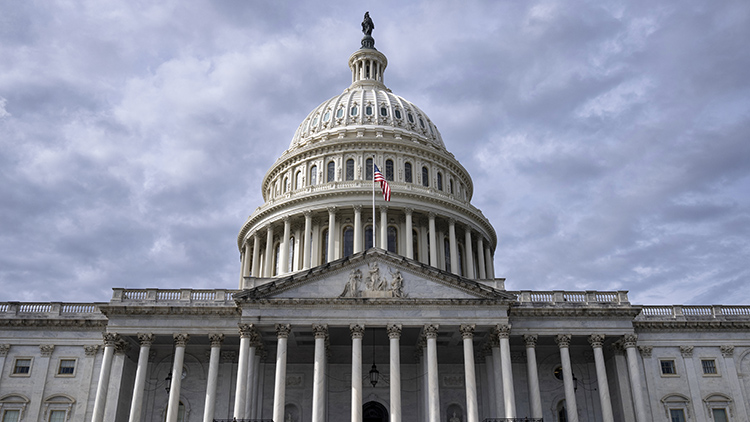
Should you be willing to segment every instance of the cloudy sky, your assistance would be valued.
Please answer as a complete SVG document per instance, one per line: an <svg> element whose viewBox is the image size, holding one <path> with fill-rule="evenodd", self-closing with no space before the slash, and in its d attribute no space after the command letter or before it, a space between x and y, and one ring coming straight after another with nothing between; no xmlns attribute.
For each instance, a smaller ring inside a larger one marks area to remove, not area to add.
<svg viewBox="0 0 750 422"><path fill-rule="evenodd" d="M350 81L347 57L359 47L361 15L368 9L375 23L376 47L389 57L385 83L396 93L418 104L440 128L447 146L470 172L475 182L474 204L485 212L497 230L496 271L512 290L630 290L631 301L643 304L750 304L750 47L750 2L745 0L501 1L474 2L424 1L333 2L251 1L0 1L0 300L37 301L108 301L113 287L237 288L239 270L236 236L247 216L262 203L259 184L265 172L288 146L295 129L312 108L346 88Z"/></svg>

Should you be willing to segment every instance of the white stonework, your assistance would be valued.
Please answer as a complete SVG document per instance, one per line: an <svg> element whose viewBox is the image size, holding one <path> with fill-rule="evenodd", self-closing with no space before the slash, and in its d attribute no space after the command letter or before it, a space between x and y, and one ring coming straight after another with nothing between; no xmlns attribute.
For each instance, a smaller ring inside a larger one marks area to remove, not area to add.
<svg viewBox="0 0 750 422"><path fill-rule="evenodd" d="M301 123L287 151L271 166L262 183L264 202L243 224L236 242L241 259L239 289L181 290L114 288L109 303L0 303L0 421L46 421L63 416L65 421L209 421L216 419L295 421L477 421L507 417L610 422L687 420L748 422L750 395L750 306L643 306L631 304L625 291L506 291L504 278L496 278L492 262L498 240L490 222L470 202L474 191L470 175L447 149L435 124L417 106L392 92L383 84L387 59L380 51L364 47L351 55L352 85L314 109ZM389 180L393 198L387 204L378 191L373 210L370 158Z"/></svg>

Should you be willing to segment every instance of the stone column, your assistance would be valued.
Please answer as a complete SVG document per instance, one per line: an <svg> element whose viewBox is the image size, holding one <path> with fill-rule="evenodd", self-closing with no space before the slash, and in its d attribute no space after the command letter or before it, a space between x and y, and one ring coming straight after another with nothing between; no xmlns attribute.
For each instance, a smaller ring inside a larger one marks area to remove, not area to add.
<svg viewBox="0 0 750 422"><path fill-rule="evenodd" d="M116 343L120 340L119 335L112 333L104 333L104 352L95 399L92 418L92 422L103 422L103 419L112 364Z"/></svg>
<svg viewBox="0 0 750 422"><path fill-rule="evenodd" d="M285 400L286 375L287 353L287 344L288 336L291 330L291 324L276 324L277 340L277 350L273 408L273 421L283 421L284 416Z"/></svg>
<svg viewBox="0 0 750 422"><path fill-rule="evenodd" d="M279 275L288 273L289 263L289 243L290 239L291 223L289 215L283 217L284 227L283 237L280 244L279 263Z"/></svg>
<svg viewBox="0 0 750 422"><path fill-rule="evenodd" d="M439 394L438 371L437 348L436 344L438 325L434 324L429 324L424 327L427 346L428 378L428 422L440 422L440 399Z"/></svg>
<svg viewBox="0 0 750 422"><path fill-rule="evenodd" d="M505 414L504 410L504 396L502 378L502 362L500 349L499 336L495 333L491 333L490 338L491 349L492 353L493 381L495 388L495 397L494 397L496 417L500 418Z"/></svg>
<svg viewBox="0 0 750 422"><path fill-rule="evenodd" d="M261 347L260 336L257 331L254 330L251 336L251 339L249 347L248 370L248 375L246 381L247 385L245 403L245 410L244 417L248 419L253 419L252 413L253 411L253 398L256 393L255 389L256 385L253 381L256 375L255 373L257 366L257 361L259 358L256 351Z"/></svg>
<svg viewBox="0 0 750 422"><path fill-rule="evenodd" d="M3 373L5 361L8 353L10 349L10 344L0 344L0 374L2 374Z"/></svg>
<svg viewBox="0 0 750 422"><path fill-rule="evenodd" d="M356 253L362 252L364 247L363 238L362 214L362 205L354 205L354 225L353 248L353 252Z"/></svg>
<svg viewBox="0 0 750 422"><path fill-rule="evenodd" d="M328 207L329 218L328 233L327 258L328 256L327 263L336 260L335 253L336 226L336 222L335 215L336 217L337 208L335 207Z"/></svg>
<svg viewBox="0 0 750 422"><path fill-rule="evenodd" d="M538 375L538 371L536 359L535 348L538 337L537 335L524 335L523 337L526 345L527 363L527 373L531 413L531 417L535 419L539 419L543 418L540 389Z"/></svg>
<svg viewBox="0 0 750 422"><path fill-rule="evenodd" d="M638 362L638 352L636 346L637 338L637 334L628 334L623 337L623 347L625 348L634 402L637 422L648 422L645 406L645 401L643 397L643 386L641 380L641 374Z"/></svg>
<svg viewBox="0 0 750 422"><path fill-rule="evenodd" d="M387 237L388 221L387 210L388 212L388 207L384 206L380 206L380 219L381 223L380 230L380 246L382 250L387 250L388 241Z"/></svg>
<svg viewBox="0 0 750 422"><path fill-rule="evenodd" d="M721 345L720 350L725 364L726 372L733 390L738 392L742 391L734 357L733 358L735 346L730 345ZM742 400L738 400L735 402L737 415L737 420L748 420L748 412L746 403Z"/></svg>
<svg viewBox="0 0 750 422"><path fill-rule="evenodd" d="M139 333L137 336L140 342L140 348L137 366L136 375L130 409L129 422L139 422L141 419L142 407L146 377L150 348L155 336L150 333Z"/></svg>
<svg viewBox="0 0 750 422"><path fill-rule="evenodd" d="M326 373L325 368L325 341L327 333L327 325L321 324L314 324L312 328L314 335L315 349L314 353L313 384L312 421L313 422L325 422L325 389L324 391Z"/></svg>
<svg viewBox="0 0 750 422"><path fill-rule="evenodd" d="M261 361L266 356L262 349L260 342L255 351L254 367L252 373L252 377L251 381L253 388L253 393L250 405L250 419L258 419L260 414L260 406L258 404L258 400L262 393L260 381Z"/></svg>
<svg viewBox="0 0 750 422"><path fill-rule="evenodd" d="M451 218L449 221L449 246L451 255L450 259L451 269L451 273L459 275L459 262L457 242L455 228L455 219Z"/></svg>
<svg viewBox="0 0 750 422"><path fill-rule="evenodd" d="M465 276L470 279L475 279L474 266L474 260L473 255L472 240L471 229L467 224L465 227L465 253L466 257L465 262Z"/></svg>
<svg viewBox="0 0 750 422"><path fill-rule="evenodd" d="M484 251L483 240L481 233L478 233L477 240L477 257L478 261L477 265L479 273L479 279L485 279L487 278L485 265L485 261L483 251Z"/></svg>
<svg viewBox="0 0 750 422"><path fill-rule="evenodd" d="M252 257L251 276L256 277L260 277L261 275L259 271L260 267L260 236L256 231L253 235L253 250Z"/></svg>
<svg viewBox="0 0 750 422"><path fill-rule="evenodd" d="M405 216L405 243L406 257L410 259L414 259L413 231L413 218L412 220L413 212L413 208L404 208Z"/></svg>
<svg viewBox="0 0 750 422"><path fill-rule="evenodd" d="M428 213L429 237L429 247L430 265L434 267L439 268L437 256L437 252L439 248L437 244L436 221L436 214L432 212Z"/></svg>
<svg viewBox="0 0 750 422"><path fill-rule="evenodd" d="M387 327L390 349L390 422L401 422L402 418L401 397L400 347L400 337L402 328L401 324L388 324Z"/></svg>
<svg viewBox="0 0 750 422"><path fill-rule="evenodd" d="M492 254L492 253L490 248L488 244L485 248L485 258L487 278L490 279L494 279L494 266Z"/></svg>
<svg viewBox="0 0 750 422"><path fill-rule="evenodd" d="M185 350L186 345L189 340L189 335L182 333L176 333L173 335L175 348L174 355L174 360L172 370L172 376L168 402L166 422L175 422L177 421L180 398L181 384Z"/></svg>
<svg viewBox="0 0 750 422"><path fill-rule="evenodd" d="M602 418L604 422L614 422L613 410L612 408L611 401L602 346L605 338L604 334L591 334L588 339L593 349L596 371L599 395L602 411Z"/></svg>
<svg viewBox="0 0 750 422"><path fill-rule="evenodd" d="M352 358L351 375L352 379L351 396L351 422L362 422L362 341L364 333L364 325L351 324L350 328L352 339Z"/></svg>
<svg viewBox="0 0 750 422"><path fill-rule="evenodd" d="M512 370L512 365L510 353L509 338L511 327L510 325L502 324L496 327L499 339L502 370L503 388L503 393L505 409L505 418L516 418L516 412L514 388Z"/></svg>
<svg viewBox="0 0 750 422"><path fill-rule="evenodd" d="M209 362L209 370L207 378L206 396L205 400L203 422L212 422L214 418L215 407L216 403L216 395L219 367L220 351L224 336L223 334L209 334L209 338L211 346Z"/></svg>
<svg viewBox="0 0 750 422"><path fill-rule="evenodd" d="M264 272L264 277L269 277L273 276L273 261L274 257L273 244L273 227L269 224L267 227L267 235L265 251Z"/></svg>
<svg viewBox="0 0 750 422"><path fill-rule="evenodd" d="M478 405L477 395L476 378L474 359L473 336L475 324L469 325L461 325L460 330L462 334L464 358L465 381L466 395L467 417L467 422L479 422Z"/></svg>
<svg viewBox="0 0 750 422"><path fill-rule="evenodd" d="M245 419L246 400L249 375L248 369L252 363L252 359L254 358L255 350L250 351L250 344L258 339L253 324L239 324L240 341L238 367L237 372L235 394L234 408L233 417L239 419Z"/></svg>
<svg viewBox="0 0 750 422"><path fill-rule="evenodd" d="M304 212L305 221L304 230L304 234L302 237L303 243L301 248L300 248L303 252L303 269L309 269L311 266L311 258L312 250L311 246L312 224L312 212L308 210Z"/></svg>
<svg viewBox="0 0 750 422"><path fill-rule="evenodd" d="M495 391L495 376L492 359L492 348L485 344L485 349L483 350L484 356L486 377L488 385L487 386L488 401L490 405L486 411L490 417L500 417L500 414L496 413L498 400L497 399L498 394Z"/></svg>
<svg viewBox="0 0 750 422"><path fill-rule="evenodd" d="M556 341L559 347L563 372L563 378L568 422L578 422L578 414L571 363L569 351L569 346L572 335L568 334L560 334L556 336Z"/></svg>

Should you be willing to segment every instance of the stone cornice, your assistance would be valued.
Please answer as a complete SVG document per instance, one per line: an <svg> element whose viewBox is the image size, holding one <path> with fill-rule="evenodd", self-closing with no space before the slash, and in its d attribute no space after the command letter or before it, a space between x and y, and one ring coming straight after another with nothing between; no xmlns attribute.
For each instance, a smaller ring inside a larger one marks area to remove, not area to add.
<svg viewBox="0 0 750 422"><path fill-rule="evenodd" d="M693 320L689 321L634 321L633 324L636 332L655 331L723 331L727 330L740 331L750 331L750 320L740 321L706 321L708 320L700 321Z"/></svg>
<svg viewBox="0 0 750 422"><path fill-rule="evenodd" d="M572 305L557 304L555 305L540 307L526 307L512 306L509 310L509 316L514 317L594 317L601 318L632 319L640 312L640 308L627 306L611 306L589 305Z"/></svg>
<svg viewBox="0 0 750 422"><path fill-rule="evenodd" d="M9 319L0 319L0 327L10 329L17 328L21 329L34 328L69 328L79 330L101 330L107 326L109 320L103 319L61 319L51 318L47 319L35 318L11 318Z"/></svg>
<svg viewBox="0 0 750 422"><path fill-rule="evenodd" d="M163 304L155 305L146 305L123 305L125 306L113 305L101 306L101 311L109 317L116 315L203 315L226 316L236 316L240 315L240 310L235 306L197 306L189 304L183 304L167 305Z"/></svg>
<svg viewBox="0 0 750 422"><path fill-rule="evenodd" d="M433 306L437 307L454 306L469 306L473 307L484 306L490 307L507 306L508 302L504 300L480 299L425 299L403 298L316 298L312 299L296 298L241 298L241 305L251 304L257 307L267 307L278 308L282 307L301 308L315 308L324 305L330 308L346 309L364 306L387 307L394 307L408 309L412 309L416 306Z"/></svg>

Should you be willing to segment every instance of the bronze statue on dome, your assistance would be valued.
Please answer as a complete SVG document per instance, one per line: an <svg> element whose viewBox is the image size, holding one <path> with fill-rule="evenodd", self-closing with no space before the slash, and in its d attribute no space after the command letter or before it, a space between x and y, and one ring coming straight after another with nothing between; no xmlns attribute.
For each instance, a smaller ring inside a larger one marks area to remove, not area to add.
<svg viewBox="0 0 750 422"><path fill-rule="evenodd" d="M369 11L367 11L364 16L364 19L362 23L362 32L367 36L371 36L373 28L374 29L375 28L372 19L370 18Z"/></svg>

